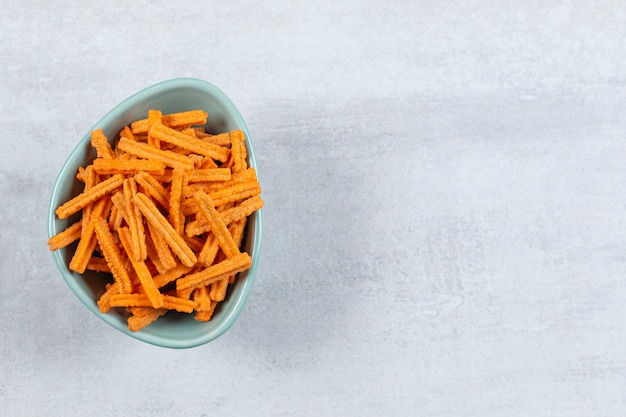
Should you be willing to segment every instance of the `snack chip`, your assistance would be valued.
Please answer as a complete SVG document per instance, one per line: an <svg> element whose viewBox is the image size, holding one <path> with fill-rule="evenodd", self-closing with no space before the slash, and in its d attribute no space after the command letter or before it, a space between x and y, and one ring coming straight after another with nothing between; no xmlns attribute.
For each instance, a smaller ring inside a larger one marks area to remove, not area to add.
<svg viewBox="0 0 626 417"><path fill-rule="evenodd" d="M235 282L237 274L251 267L251 257L240 249L247 217L264 206L255 170L247 166L244 132L238 130L213 134L196 125L205 125L208 114L202 110L165 114L158 110L149 110L147 117L122 128L115 147L99 128L91 133L91 144L98 155L90 165L79 168L76 178L85 184L82 192L57 208L56 213L60 220L78 214L82 217L48 240L49 249L53 251L76 244L69 268L81 274L88 270L109 274L113 278L96 303L105 314L112 308L124 308L128 314L128 329L138 332L172 310L193 315L197 321L210 321L218 303L225 299L229 285Z"/></svg>

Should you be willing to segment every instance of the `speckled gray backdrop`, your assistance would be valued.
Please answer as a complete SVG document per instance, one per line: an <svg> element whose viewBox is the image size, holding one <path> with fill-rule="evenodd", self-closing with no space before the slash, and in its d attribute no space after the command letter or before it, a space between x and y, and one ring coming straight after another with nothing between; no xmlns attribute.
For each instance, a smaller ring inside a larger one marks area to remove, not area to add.
<svg viewBox="0 0 626 417"><path fill-rule="evenodd" d="M456 1L182 2L88 2L8 0L0 16L0 192L2 196L0 278L0 402L3 416L210 416L621 416L626 408L626 13L619 1ZM136 342L107 326L78 303L58 274L47 250L46 212L54 177L79 138L108 110L129 95L153 83L178 76L200 77L216 84L230 96L246 118L255 146L266 205L263 251L254 290L240 319L229 332L211 344L189 350L168 350Z"/></svg>

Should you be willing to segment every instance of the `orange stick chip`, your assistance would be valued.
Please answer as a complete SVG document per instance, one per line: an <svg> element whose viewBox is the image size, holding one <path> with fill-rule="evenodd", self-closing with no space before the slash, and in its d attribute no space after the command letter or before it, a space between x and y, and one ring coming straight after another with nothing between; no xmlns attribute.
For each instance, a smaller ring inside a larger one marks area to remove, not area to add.
<svg viewBox="0 0 626 417"><path fill-rule="evenodd" d="M202 140L208 143L210 143L222 146L229 146L231 143L230 134L228 133L220 133L222 134L212 135L202 135L200 136Z"/></svg>
<svg viewBox="0 0 626 417"><path fill-rule="evenodd" d="M158 253L149 233L146 236L147 262L151 262L155 269L156 273L165 273L168 269L163 264L160 259Z"/></svg>
<svg viewBox="0 0 626 417"><path fill-rule="evenodd" d="M147 307L151 306L150 300L146 294L140 294L135 293L131 294L113 294L110 298L110 307ZM174 310L186 313L191 313L195 307L195 303L193 301L170 295L163 295L163 308L170 310Z"/></svg>
<svg viewBox="0 0 626 417"><path fill-rule="evenodd" d="M179 131L191 137L197 138L198 137L195 129L193 128L185 128L187 129L179 130Z"/></svg>
<svg viewBox="0 0 626 417"><path fill-rule="evenodd" d="M233 274L240 272L249 268L251 264L251 257L246 253L240 253L240 254L213 265L209 266L198 272L187 275L177 280L176 285L177 292L187 292L191 293L195 288L208 285L220 279L226 278Z"/></svg>
<svg viewBox="0 0 626 417"><path fill-rule="evenodd" d="M112 234L109 229L108 224L103 218L94 219L95 227L95 232L102 252L108 264L115 279L119 286L119 293L129 293L132 289L130 276L124 265L125 261L116 244Z"/></svg>
<svg viewBox="0 0 626 417"><path fill-rule="evenodd" d="M222 189L217 190L209 193L215 204L217 206L245 199L257 195L261 193L260 185L255 181L249 181L238 184Z"/></svg>
<svg viewBox="0 0 626 417"><path fill-rule="evenodd" d="M81 230L81 237L69 265L69 269L82 274L86 269L90 259L97 245L97 239L95 235L95 222L99 219L106 217L111 208L111 199L107 197L103 197L95 204L91 213L91 217L85 226Z"/></svg>
<svg viewBox="0 0 626 417"><path fill-rule="evenodd" d="M192 182L206 182L223 181L227 181L231 179L231 170L226 168L212 168L208 169L196 169L187 174L187 181L191 183Z"/></svg>
<svg viewBox="0 0 626 417"><path fill-rule="evenodd" d="M123 185L124 200L127 216L127 223L128 223L131 235L131 251L127 254L136 261L145 260L147 256L147 250L145 240L145 233L143 225L143 218L140 212L133 202L133 198L137 193L136 184L133 177L125 178Z"/></svg>
<svg viewBox="0 0 626 417"><path fill-rule="evenodd" d="M215 161L212 158L208 157L204 157L202 163L198 168L199 169L208 169L217 168L219 167Z"/></svg>
<svg viewBox="0 0 626 417"><path fill-rule="evenodd" d="M221 213L220 214L225 223L229 224L229 223L240 220L246 218L254 212L261 209L264 205L264 202L261 197L258 195L247 199L240 203L236 206L228 209Z"/></svg>
<svg viewBox="0 0 626 417"><path fill-rule="evenodd" d="M193 292L193 299L196 304L195 309L197 311L206 311L210 308L211 304L211 300L206 286L197 288Z"/></svg>
<svg viewBox="0 0 626 417"><path fill-rule="evenodd" d="M56 213L60 219L64 219L76 213L103 196L107 194L121 186L123 181L123 175L117 174L101 182L88 190L83 192L57 208Z"/></svg>
<svg viewBox="0 0 626 417"><path fill-rule="evenodd" d="M210 189L210 191L215 191L224 188L233 186L238 184L254 182L258 183L258 179L254 168L248 168L244 170L239 172L233 172L231 176L231 180L223 183L214 183Z"/></svg>
<svg viewBox="0 0 626 417"><path fill-rule="evenodd" d="M210 233L207 238L201 250L198 255L198 263L204 266L209 266L213 264L219 250L219 245L214 235Z"/></svg>
<svg viewBox="0 0 626 417"><path fill-rule="evenodd" d="M92 146L96 149L97 156L100 158L109 159L114 159L115 155L106 136L104 134L102 129L98 129L91 132L90 137Z"/></svg>
<svg viewBox="0 0 626 417"><path fill-rule="evenodd" d="M206 193L210 195L216 207L226 204L241 201L260 194L262 189L256 180L248 180L244 182L231 185L227 187L215 189L203 190ZM199 209L194 198L186 200L183 208L186 215L198 213ZM194 195L198 190L197 189L193 191Z"/></svg>
<svg viewBox="0 0 626 417"><path fill-rule="evenodd" d="M90 259L97 245L97 239L95 235L95 222L98 218L93 218L91 222L90 221L85 229L85 236L80 239L78 246L71 259L69 265L69 269L81 274L85 272Z"/></svg>
<svg viewBox="0 0 626 417"><path fill-rule="evenodd" d="M148 110L148 143L159 150L161 148L159 140L149 133L150 129L154 124L160 124L161 122L162 115L161 111L157 110Z"/></svg>
<svg viewBox="0 0 626 417"><path fill-rule="evenodd" d="M109 220L109 227L112 231L116 231L121 225L123 219L123 215L120 210L120 206L114 205L113 206L110 213Z"/></svg>
<svg viewBox="0 0 626 417"><path fill-rule="evenodd" d="M228 258L235 256L240 253L239 249L228 230L226 225L217 211L210 196L202 192L197 192L194 196L198 204L203 215L210 225L212 231L221 249Z"/></svg>
<svg viewBox="0 0 626 417"><path fill-rule="evenodd" d="M186 266L182 264L179 264L174 267L166 272L154 276L154 280L155 284L159 289L170 283L176 280L191 271L194 268Z"/></svg>
<svg viewBox="0 0 626 417"><path fill-rule="evenodd" d="M247 167L245 159L246 155L245 154L244 133L240 130L235 130L230 132L231 144L231 148L233 163L232 172L239 172L245 170Z"/></svg>
<svg viewBox="0 0 626 417"><path fill-rule="evenodd" d="M84 183L86 182L87 171L86 168L82 167L79 167L75 178Z"/></svg>
<svg viewBox="0 0 626 417"><path fill-rule="evenodd" d="M241 246L247 222L247 216L234 222L229 226L229 230L237 246ZM234 283L236 275L232 275L228 278L230 283Z"/></svg>
<svg viewBox="0 0 626 417"><path fill-rule="evenodd" d="M183 236L184 226L184 215L182 205L183 192L185 185L185 173L179 169L174 169L170 192L169 209L169 222L179 235Z"/></svg>
<svg viewBox="0 0 626 417"><path fill-rule="evenodd" d="M108 159L98 158L94 160L92 165L97 174L114 174L133 175L142 172L154 175L162 175L165 171L165 164L160 161L137 159L131 159L127 160L121 159Z"/></svg>
<svg viewBox="0 0 626 417"><path fill-rule="evenodd" d="M156 309L163 307L163 297L155 284L148 268L143 260L134 260L131 256L130 260L140 282L144 290L150 301L152 307ZM120 240L127 253L131 250L131 234L128 228L120 228L119 233Z"/></svg>
<svg viewBox="0 0 626 417"><path fill-rule="evenodd" d="M241 170L245 170L248 169L247 156L248 158L247 149L245 143L245 136L242 131L242 139L240 144L241 148Z"/></svg>
<svg viewBox="0 0 626 417"><path fill-rule="evenodd" d="M164 125L173 128L185 127L195 125L201 125L206 124L208 115L205 111L199 110L190 111L167 114L162 116L161 121ZM148 123L148 119L142 119L131 123L131 128L134 134L138 134L147 133L149 128Z"/></svg>
<svg viewBox="0 0 626 417"><path fill-rule="evenodd" d="M96 257L92 256L89 260L86 269L89 270L100 272L111 272L110 268L109 267L104 258Z"/></svg>
<svg viewBox="0 0 626 417"><path fill-rule="evenodd" d="M112 210L115 209L116 210L115 217L110 223L112 223L111 230L117 230L123 223L130 224L131 221L129 211L125 199L123 191L117 191L111 196L111 200L113 204ZM121 219L116 218L119 216Z"/></svg>
<svg viewBox="0 0 626 417"><path fill-rule="evenodd" d="M240 203L236 206L227 209L219 213L222 220L226 225L244 218L263 207L264 203L259 195L249 198ZM210 224L203 218L188 222L186 226L185 233L189 236L196 236L211 230Z"/></svg>
<svg viewBox="0 0 626 417"><path fill-rule="evenodd" d="M187 245L181 235L177 233L171 225L160 212L151 200L144 193L137 193L133 200L148 222L154 226L154 230L162 236L184 265L189 266L193 266L197 261L196 255L193 252Z"/></svg>
<svg viewBox="0 0 626 417"><path fill-rule="evenodd" d="M140 331L142 329L155 321L160 317L167 313L169 311L163 307L159 309L152 309L145 314L138 316L139 315L134 315L128 318L127 322L128 324L128 329L134 332Z"/></svg>
<svg viewBox="0 0 626 417"><path fill-rule="evenodd" d="M111 305L110 304L110 299L113 294L119 294L119 285L117 282L112 284L107 284L106 290L100 297L97 302L99 308L102 313L107 313L110 309Z"/></svg>
<svg viewBox="0 0 626 417"><path fill-rule="evenodd" d="M162 123L162 112L159 110L154 109L150 109L148 112L148 131L154 124L158 124Z"/></svg>
<svg viewBox="0 0 626 417"><path fill-rule="evenodd" d="M132 131L129 126L125 126L120 132L120 137L124 137L131 140L135 141L137 140L136 136L132 133Z"/></svg>
<svg viewBox="0 0 626 417"><path fill-rule="evenodd" d="M190 170L194 168L194 164L192 160L186 156L170 151L157 149L145 143L137 142L124 138L120 138L117 147L124 151L139 157L161 162L167 166L174 168L178 167L186 170Z"/></svg>
<svg viewBox="0 0 626 417"><path fill-rule="evenodd" d="M228 285L229 285L229 280L230 276L215 282L211 284L210 296L211 300L218 301L223 301L225 297Z"/></svg>
<svg viewBox="0 0 626 417"><path fill-rule="evenodd" d="M211 319L214 312L216 305L217 307L217 302L212 300L211 301L210 306L208 310L202 311L198 311L195 316L196 321L204 322L208 321Z"/></svg>
<svg viewBox="0 0 626 417"><path fill-rule="evenodd" d="M85 169L84 192L88 192L96 185L100 182L100 177L94 170L92 164ZM95 203L95 202L88 205L82 209L82 220L83 228L86 228L87 224L90 220L91 212Z"/></svg>
<svg viewBox="0 0 626 417"><path fill-rule="evenodd" d="M124 205L128 227L131 231L132 236L131 241L131 246L126 251L129 257L135 260L141 260L141 252L139 245L137 219L133 212L135 207L132 200L137 191L133 192L130 183L133 178L125 178L123 182L123 191ZM121 229L117 232L121 234Z"/></svg>
<svg viewBox="0 0 626 417"><path fill-rule="evenodd" d="M229 232L232 236L233 240L238 247L241 246L247 221L247 217L244 217L233 223L228 228Z"/></svg>
<svg viewBox="0 0 626 417"><path fill-rule="evenodd" d="M51 251L54 251L67 246L80 238L82 226L82 222L80 220L55 235L48 240L48 245Z"/></svg>
<svg viewBox="0 0 626 417"><path fill-rule="evenodd" d="M210 157L218 161L225 162L229 152L228 148L222 146L211 144L199 139L191 137L183 133L161 124L155 124L150 129L149 134L161 141L166 142L198 154Z"/></svg>

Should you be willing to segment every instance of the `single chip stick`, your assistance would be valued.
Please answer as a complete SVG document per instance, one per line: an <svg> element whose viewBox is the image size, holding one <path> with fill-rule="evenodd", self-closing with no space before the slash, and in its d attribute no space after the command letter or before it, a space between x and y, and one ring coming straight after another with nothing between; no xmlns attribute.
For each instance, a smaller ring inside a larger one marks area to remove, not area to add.
<svg viewBox="0 0 626 417"><path fill-rule="evenodd" d="M121 254L109 229L108 224L104 218L94 218L95 228L95 232L102 252L119 287L119 293L130 293L132 289L131 279L124 265L124 259Z"/></svg>
<svg viewBox="0 0 626 417"><path fill-rule="evenodd" d="M154 230L162 236L183 264L187 266L193 266L197 261L197 257L185 242L181 235L179 235L150 199L145 194L137 192L133 200L148 222L154 226Z"/></svg>
<svg viewBox="0 0 626 417"><path fill-rule="evenodd" d="M133 198L137 193L137 187L136 182L132 176L124 180L124 189L123 187L125 202L128 212L129 220L132 218L130 225L133 226L130 228L132 240L132 245L135 256L135 260L145 260L147 257L147 250L145 241L146 237L143 219L143 217L140 211L133 202Z"/></svg>
<svg viewBox="0 0 626 417"><path fill-rule="evenodd" d="M113 294L110 298L110 307L147 307L151 306L150 298L145 294L132 293L134 294ZM175 310L180 312L189 313L193 312L195 304L192 300L188 300L169 295L163 295L163 308L170 310Z"/></svg>
<svg viewBox="0 0 626 417"><path fill-rule="evenodd" d="M206 124L208 115L205 111L199 110L191 110L193 111L180 112L163 115L160 122L169 127L177 128L194 125L202 125ZM131 123L131 129L134 134L142 134L147 133L149 128L148 119L141 119Z"/></svg>
<svg viewBox="0 0 626 417"><path fill-rule="evenodd" d="M217 307L217 302L213 300L211 300L210 308L208 310L204 311L198 311L195 316L196 321L204 322L208 321L211 319L214 312L216 305Z"/></svg>
<svg viewBox="0 0 626 417"><path fill-rule="evenodd" d="M67 246L77 240L81 237L82 222L80 220L55 235L48 240L48 245L50 250L53 251L60 249Z"/></svg>
<svg viewBox="0 0 626 417"><path fill-rule="evenodd" d="M193 162L189 157L170 151L157 149L149 145L150 144L134 141L133 141L124 137L119 140L117 147L125 152L135 155L139 157L161 162L167 166L174 168L179 167L188 170L195 168Z"/></svg>
<svg viewBox="0 0 626 417"><path fill-rule="evenodd" d="M180 169L174 169L172 181L170 189L169 212L168 220L177 233L182 236L184 231L184 216L182 206L183 191L185 186L185 172Z"/></svg>
<svg viewBox="0 0 626 417"><path fill-rule="evenodd" d="M119 290L120 286L117 282L111 284L107 284L106 291L102 294L97 302L99 308L102 313L107 313L111 307L110 303L110 299L113 294L119 294Z"/></svg>
<svg viewBox="0 0 626 417"><path fill-rule="evenodd" d="M132 331L136 332L142 329L155 321L170 310L163 308L158 309L153 309L145 314L140 316L134 315L128 318L128 329Z"/></svg>
<svg viewBox="0 0 626 417"><path fill-rule="evenodd" d="M228 259L241 253L228 230L226 225L217 211L211 197L204 193L199 191L193 195L199 206L200 210L206 221L210 224L211 230L215 237L220 247Z"/></svg>
<svg viewBox="0 0 626 417"><path fill-rule="evenodd" d="M230 277L226 277L215 282L211 284L210 296L211 300L218 301L223 301L226 293L229 282Z"/></svg>
<svg viewBox="0 0 626 417"><path fill-rule="evenodd" d="M148 138L147 143L160 150L160 141L152 135L150 133L150 128L155 124L161 124L162 116L162 111L152 109L148 111L148 117L147 121L148 127Z"/></svg>
<svg viewBox="0 0 626 417"><path fill-rule="evenodd" d="M126 160L120 159L111 159L97 158L93 161L92 166L96 173L103 175L119 174L128 175L134 175L140 172L143 172L154 175L161 175L165 173L165 165L162 161L157 161L141 159L130 159Z"/></svg>
<svg viewBox="0 0 626 417"><path fill-rule="evenodd" d="M146 294L150 301L151 306L156 309L163 307L163 297L158 288L155 284L148 268L143 260L136 260L131 257L130 260L133 267ZM131 233L129 229L123 226L118 232L122 245L128 254L131 250Z"/></svg>
<svg viewBox="0 0 626 417"><path fill-rule="evenodd" d="M96 150L98 158L111 159L115 158L115 155L106 136L104 134L102 129L98 129L91 132L90 137L91 144Z"/></svg>
<svg viewBox="0 0 626 417"><path fill-rule="evenodd" d="M190 274L180 278L176 282L176 288L177 292L191 292L194 288L208 285L220 279L242 271L250 267L251 263L251 257L245 252L205 268L198 272Z"/></svg>
<svg viewBox="0 0 626 417"><path fill-rule="evenodd" d="M212 144L190 136L161 124L155 124L150 129L149 134L160 141L169 143L171 144L198 154L210 157L218 161L224 162L227 158L230 150L226 147Z"/></svg>
<svg viewBox="0 0 626 417"><path fill-rule="evenodd" d="M187 182L191 183L198 182L208 182L223 181L227 181L231 179L231 170L226 168L209 168L207 169L197 169L190 171L187 175Z"/></svg>
<svg viewBox="0 0 626 417"><path fill-rule="evenodd" d="M239 130L235 130L230 132L231 142L231 156L233 160L232 172L241 172L247 168L246 160L245 159L246 157L243 131Z"/></svg>
<svg viewBox="0 0 626 417"><path fill-rule="evenodd" d="M122 175L117 174L99 183L87 191L83 192L57 208L56 213L60 219L64 219L76 213L106 194L110 193L117 188L121 186L124 179Z"/></svg>

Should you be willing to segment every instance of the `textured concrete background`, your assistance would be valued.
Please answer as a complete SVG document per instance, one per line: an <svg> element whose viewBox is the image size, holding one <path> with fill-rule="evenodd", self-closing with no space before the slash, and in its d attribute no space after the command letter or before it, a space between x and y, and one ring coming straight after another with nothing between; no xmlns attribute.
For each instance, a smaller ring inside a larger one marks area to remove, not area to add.
<svg viewBox="0 0 626 417"><path fill-rule="evenodd" d="M626 18L622 1L381 1L211 2L120 1L88 2L8 0L0 15L0 192L3 198L0 270L0 403L5 416L210 416L621 416L626 410ZM118 333L87 311L61 279L47 250L46 212L53 182L66 156L97 119L127 96L156 82L182 76L203 78L221 87L242 111L254 141L266 203L263 255L250 301L232 330L211 344L178 352L150 346Z"/></svg>

